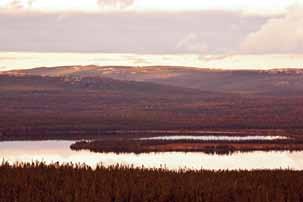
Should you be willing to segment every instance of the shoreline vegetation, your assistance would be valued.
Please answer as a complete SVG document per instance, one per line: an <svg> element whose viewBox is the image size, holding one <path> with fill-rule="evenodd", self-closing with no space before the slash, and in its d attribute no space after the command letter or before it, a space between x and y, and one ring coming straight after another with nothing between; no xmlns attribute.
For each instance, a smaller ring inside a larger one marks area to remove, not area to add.
<svg viewBox="0 0 303 202"><path fill-rule="evenodd" d="M61 131L58 131L53 128L50 128L46 130L42 130L39 132L31 133L25 128L15 127L17 128L11 128L9 132L2 132L0 127L0 141L12 141L39 140L91 140L102 139L141 138L145 138L165 136L228 136L232 137L257 136L277 136L293 138L297 139L301 139L303 133L303 129L300 128L296 129L243 129L231 128L227 129L221 128L192 129L178 129L170 130L172 129L152 130L91 130L78 128L78 129L71 130L65 129ZM38 130L37 128L34 130Z"/></svg>
<svg viewBox="0 0 303 202"><path fill-rule="evenodd" d="M76 151L83 150L88 150L92 152L96 152L105 153L109 152L122 153L139 153L162 152L198 152L222 154L229 154L235 152L266 151L303 151L303 145L302 130L300 129L285 130L279 129L216 129L192 130L181 130L127 130L105 131L99 134L93 135L88 135L89 133L85 135L79 134L77 136L74 130L74 134L50 136L46 135L22 136L24 135L10 136L0 136L0 141L23 141L46 140L71 140L76 142L70 145L71 149ZM265 139L257 140L234 141L228 140L202 140L184 139L174 140L148 139L155 137L181 137L188 136L196 137L208 136L232 138L258 137L262 138L267 137L284 137L280 139L267 140Z"/></svg>
<svg viewBox="0 0 303 202"><path fill-rule="evenodd" d="M147 140L125 139L118 139L112 140L96 140L86 141L84 140L73 143L70 147L73 150L79 151L80 150L88 150L92 152L97 152L104 153L102 152L129 153L139 153L162 152L202 152L209 153L226 154L234 152L264 151L303 151L303 140L299 139L270 140L259 140L236 142L238 141L209 141L187 140Z"/></svg>
<svg viewBox="0 0 303 202"><path fill-rule="evenodd" d="M172 171L168 171L164 169L150 169L118 166L104 167L100 164L95 170L85 165L74 165L70 164L64 165L55 164L51 165L46 165L42 163L20 163L12 165L4 162L0 166L0 202L39 202L43 201L52 202L95 202L99 201L106 202L143 202L147 201L168 202L214 202L218 201L231 202L298 202L303 200L303 171L283 170L227 171L209 171L205 170L193 171L184 170Z"/></svg>
<svg viewBox="0 0 303 202"><path fill-rule="evenodd" d="M69 146L71 149L76 151L83 150L88 150L92 152L96 152L105 153L109 152L122 153L139 153L162 152L198 152L222 154L229 154L235 152L266 151L303 151L303 144L302 129L244 129L212 129L188 130L181 129L177 130L115 130L99 131L99 134L92 135L88 130L86 135L81 133L77 134L77 132L73 130L73 134L59 134L54 136L42 135L19 135L16 136L12 135L7 136L0 133L0 141L23 141L46 140L71 140L76 142ZM196 137L208 136L232 138L258 137L262 138L267 137L284 137L281 139L268 140L264 139L256 140L235 141L227 140L202 140L184 139L174 140L148 139L155 137L181 137L188 136Z"/></svg>

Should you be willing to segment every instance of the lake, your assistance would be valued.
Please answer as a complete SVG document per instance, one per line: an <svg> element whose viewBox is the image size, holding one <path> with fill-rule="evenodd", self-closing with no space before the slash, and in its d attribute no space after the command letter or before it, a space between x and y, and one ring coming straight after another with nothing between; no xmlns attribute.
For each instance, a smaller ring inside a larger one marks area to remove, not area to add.
<svg viewBox="0 0 303 202"><path fill-rule="evenodd" d="M258 152L260 151L243 153L238 152L228 155L207 154L199 152L175 152L153 153L136 154L130 153L121 154L109 153L94 153L87 151L73 151L68 147L75 141L10 141L6 142L0 142L0 158L11 163L21 162L43 161L46 163L52 163L56 162L63 163L84 163L93 167L100 163L106 166L118 164L124 165L143 166L147 168L156 168L165 167L168 169L173 170L181 168L196 169L209 169L213 170L224 169L232 170L237 169L277 169L281 168L286 169L288 168L298 170L303 170L303 152L274 151L270 152Z"/></svg>
<svg viewBox="0 0 303 202"><path fill-rule="evenodd" d="M288 139L288 137L282 136L215 136L211 135L203 136L190 136L186 135L188 136L161 136L155 137L141 138L138 139L142 140L192 140L211 141L254 141L258 141L275 140L279 140Z"/></svg>

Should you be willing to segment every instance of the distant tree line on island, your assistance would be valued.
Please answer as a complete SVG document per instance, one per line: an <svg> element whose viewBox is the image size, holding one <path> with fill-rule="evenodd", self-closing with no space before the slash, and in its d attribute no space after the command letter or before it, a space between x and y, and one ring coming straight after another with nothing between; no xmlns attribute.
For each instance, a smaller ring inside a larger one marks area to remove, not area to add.
<svg viewBox="0 0 303 202"><path fill-rule="evenodd" d="M70 149L78 151L81 150L88 150L92 152L100 152L131 153L136 153L163 152L177 151L186 152L198 152L222 154L228 154L239 151L243 152L256 151L303 151L303 140L301 136L293 136L288 139L278 140L255 140L239 142L240 141L231 141L227 140L219 141L186 140L144 140L127 138L109 139L111 138L86 141L85 140L77 141L70 145Z"/></svg>

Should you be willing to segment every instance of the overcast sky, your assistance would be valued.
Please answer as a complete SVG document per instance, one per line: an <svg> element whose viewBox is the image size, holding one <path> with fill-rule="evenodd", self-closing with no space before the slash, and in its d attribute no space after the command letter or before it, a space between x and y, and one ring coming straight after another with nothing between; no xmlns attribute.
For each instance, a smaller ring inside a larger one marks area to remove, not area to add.
<svg viewBox="0 0 303 202"><path fill-rule="evenodd" d="M292 61L292 65L298 66L302 63L303 45L303 0L268 0L264 1L232 0L87 0L0 0L0 52L0 62L5 52L65 52L131 54L155 54L159 55L190 54L198 55L201 60L216 60L228 57L242 56L255 55L265 58L274 55L282 55L285 61ZM248 67L250 61L246 59Z"/></svg>

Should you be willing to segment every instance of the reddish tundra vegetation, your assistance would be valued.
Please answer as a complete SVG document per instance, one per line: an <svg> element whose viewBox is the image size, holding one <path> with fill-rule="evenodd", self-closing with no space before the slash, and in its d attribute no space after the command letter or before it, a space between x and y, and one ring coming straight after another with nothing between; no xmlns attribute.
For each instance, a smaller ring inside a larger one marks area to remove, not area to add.
<svg viewBox="0 0 303 202"><path fill-rule="evenodd" d="M219 71L202 69L165 67L151 68L111 67L109 72L107 67L88 67L75 68L71 67L43 68L23 71L9 72L0 76L0 131L2 139L27 138L35 138L39 139L65 137L65 138L99 136L109 131L134 130L193 130L210 129L214 130L259 129L270 129L297 130L302 128L303 122L303 88L302 83L303 73L295 70L279 71ZM107 71L106 75L101 73Z"/></svg>
<svg viewBox="0 0 303 202"><path fill-rule="evenodd" d="M261 150L274 149L282 150L286 148L293 150L302 150L301 142L303 121L303 72L298 70L240 71L230 71L177 67L108 67L84 66L82 67L67 67L43 68L6 72L0 75L0 140L33 139L87 139L122 138L170 134L183 135L205 130L217 132L221 131L223 135L231 135L227 131L240 132L242 136L247 134L260 135L277 135L293 137L292 140L276 142L255 142L247 144L229 143L205 143L197 142L193 144L177 143L145 146L142 151L182 150L187 151L229 150L227 151L257 149ZM94 148L90 150L103 150L103 148Z"/></svg>
<svg viewBox="0 0 303 202"><path fill-rule="evenodd" d="M146 67L142 68L128 67L104 67L88 66L86 67L74 67L40 68L31 70L6 72L0 75L0 140L86 139L91 141L80 141L70 146L74 150L88 149L95 152L135 152L180 151L196 151L226 153L236 151L267 150L303 150L303 72L298 70L240 71L211 70L175 67ZM113 166L108 168L99 166L95 169L82 165L46 165L39 163L10 165L4 162L0 166L0 202L98 202L142 202L146 201L173 202L214 202L219 201L230 202L296 202L303 201L303 175L301 171L284 170L260 171L169 171L162 169L150 169ZM137 140L141 137L162 136L166 135L267 136L282 136L288 138L277 140L259 140L240 142L235 141L163 140Z"/></svg>
<svg viewBox="0 0 303 202"><path fill-rule="evenodd" d="M45 165L41 163L9 165L4 163L0 167L0 202L39 202L43 201L52 202L102 202L118 202L122 201L131 202L143 202L147 201L168 202L261 202L298 202L303 201L303 175L302 171L281 170L265 171L207 171L203 170L197 171L169 171L162 169L149 169L114 166L107 168L99 166L94 170L86 166L74 165Z"/></svg>

